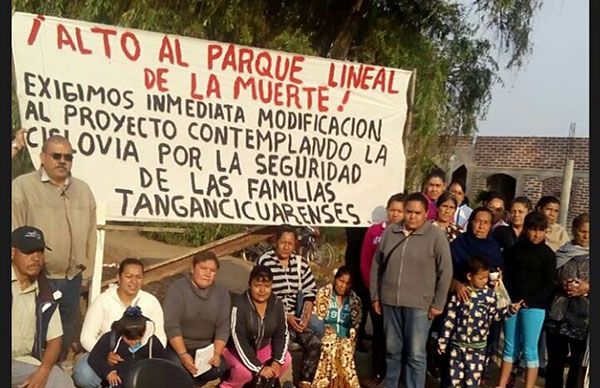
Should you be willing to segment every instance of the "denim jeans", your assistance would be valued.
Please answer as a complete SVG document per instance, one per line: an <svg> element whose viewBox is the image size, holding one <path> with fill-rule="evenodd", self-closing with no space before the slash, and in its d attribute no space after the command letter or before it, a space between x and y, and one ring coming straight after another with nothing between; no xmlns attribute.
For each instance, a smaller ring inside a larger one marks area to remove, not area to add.
<svg viewBox="0 0 600 388"><path fill-rule="evenodd" d="M431 322L428 318L428 311L415 308L390 306L383 304L383 320L386 343L386 374L383 384L385 388L397 388L401 372L404 365L406 373L406 388L421 388L425 386L426 378L426 345Z"/></svg>
<svg viewBox="0 0 600 388"><path fill-rule="evenodd" d="M85 353L74 366L73 371L72 377L74 382L77 387L82 388L97 388L101 386L103 379L97 375L88 363L89 353Z"/></svg>
<svg viewBox="0 0 600 388"><path fill-rule="evenodd" d="M324 321L320 319L314 314L312 314L310 319L309 322L309 326L313 331L320 339L324 336L325 330L325 328Z"/></svg>
<svg viewBox="0 0 600 388"><path fill-rule="evenodd" d="M11 386L15 387L29 379L29 378L38 368L38 366L24 362L12 359L11 364ZM57 365L53 365L51 369L45 386L49 388L52 387L69 388L74 387L73 383L69 375L62 370Z"/></svg>
<svg viewBox="0 0 600 388"><path fill-rule="evenodd" d="M59 290L63 295L58 299L59 309L63 331L61 352L59 360L61 361L65 359L71 344L75 338L76 323L80 321L79 309L81 290L82 278L82 274L80 273L71 280L65 279L48 279L50 285L53 291Z"/></svg>
<svg viewBox="0 0 600 388"><path fill-rule="evenodd" d="M545 310L534 308L522 308L517 314L505 320L504 324L505 344L504 342L503 361L514 363L516 360L522 345L524 362L527 368L537 368L539 365L538 348L538 344L545 316Z"/></svg>

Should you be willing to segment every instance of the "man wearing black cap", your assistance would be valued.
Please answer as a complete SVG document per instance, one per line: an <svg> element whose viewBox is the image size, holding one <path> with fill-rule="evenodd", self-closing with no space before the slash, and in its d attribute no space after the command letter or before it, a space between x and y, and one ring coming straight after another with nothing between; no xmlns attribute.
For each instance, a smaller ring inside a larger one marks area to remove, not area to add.
<svg viewBox="0 0 600 388"><path fill-rule="evenodd" d="M56 364L60 354L62 338L62 325L52 293L47 281L41 272L44 265L44 251L49 248L45 246L43 233L39 229L28 226L23 226L14 230L12 234L12 247L11 251L12 267L11 285L12 289L11 299L12 305L12 331L11 336L12 366L11 377L13 385L32 387L73 387L72 381Z"/></svg>
<svg viewBox="0 0 600 388"><path fill-rule="evenodd" d="M34 226L44 231L46 239L53 250L46 254L45 273L53 291L60 291L59 309L64 333L60 361L65 359L71 343L75 338L76 323L80 321L79 302L83 277L91 277L96 247L96 206L94 197L88 185L83 181L72 176L71 171L74 157L71 145L67 139L54 134L45 140L40 154L41 166L39 170L17 177L12 183L12 229L25 225Z"/></svg>

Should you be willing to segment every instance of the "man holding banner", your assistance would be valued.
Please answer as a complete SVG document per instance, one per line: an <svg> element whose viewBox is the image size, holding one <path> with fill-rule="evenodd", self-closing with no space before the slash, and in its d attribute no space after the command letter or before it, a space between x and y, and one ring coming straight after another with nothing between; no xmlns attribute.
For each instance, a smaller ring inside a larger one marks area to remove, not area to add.
<svg viewBox="0 0 600 388"><path fill-rule="evenodd" d="M49 136L43 144L40 156L41 164L39 170L17 177L12 184L12 229L25 225L34 226L44 231L46 240L53 250L46 253L46 274L53 291L59 291L62 296L59 300L59 309L64 332L60 360L64 361L75 333L75 323L79 321L79 303L83 273L86 268L92 269L96 246L96 205L94 196L86 183L70 175L73 159L73 150L68 140L60 135Z"/></svg>

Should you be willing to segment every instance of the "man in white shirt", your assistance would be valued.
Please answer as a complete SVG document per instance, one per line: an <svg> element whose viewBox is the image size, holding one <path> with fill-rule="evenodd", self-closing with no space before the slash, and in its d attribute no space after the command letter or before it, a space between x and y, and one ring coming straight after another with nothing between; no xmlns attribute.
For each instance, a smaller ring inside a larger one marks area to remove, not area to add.
<svg viewBox="0 0 600 388"><path fill-rule="evenodd" d="M143 314L154 322L155 334L163 346L167 345L166 335L164 331L164 320L163 309L155 296L141 289L143 281L143 264L136 258L127 258L120 263L118 277L118 286L111 286L97 297L88 308L81 331L80 340L83 347L88 353L81 357L73 370L73 379L78 387L84 388L100 386L102 379L94 373L87 361L89 353L102 335L110 331L112 323L121 318L127 307L132 306L139 306ZM114 355L114 363L119 362L119 356Z"/></svg>

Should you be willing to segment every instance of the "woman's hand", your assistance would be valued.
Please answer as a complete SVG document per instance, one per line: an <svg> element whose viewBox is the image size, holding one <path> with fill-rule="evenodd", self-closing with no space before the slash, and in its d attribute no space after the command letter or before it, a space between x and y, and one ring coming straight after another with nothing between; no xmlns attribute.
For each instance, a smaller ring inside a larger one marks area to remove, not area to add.
<svg viewBox="0 0 600 388"><path fill-rule="evenodd" d="M325 327L325 334L328 335L335 334L336 332L334 328L328 325L326 326Z"/></svg>
<svg viewBox="0 0 600 388"><path fill-rule="evenodd" d="M441 343L438 343L437 349L437 353L440 355L443 355L446 351L446 345Z"/></svg>
<svg viewBox="0 0 600 388"><path fill-rule="evenodd" d="M271 366L263 366L259 372L259 375L265 378L269 379L273 377L276 377L277 375Z"/></svg>
<svg viewBox="0 0 600 388"><path fill-rule="evenodd" d="M179 357L182 364L187 371L193 375L195 375L198 371L198 370L191 355L190 354L186 352Z"/></svg>
<svg viewBox="0 0 600 388"><path fill-rule="evenodd" d="M120 362L124 361L122 357L116 353L112 351L110 351L107 355L106 360L108 365L113 366L114 366Z"/></svg>
<svg viewBox="0 0 600 388"><path fill-rule="evenodd" d="M524 301L522 298L519 302L511 304L509 308L512 315L516 314L521 308L521 307L526 306Z"/></svg>
<svg viewBox="0 0 600 388"><path fill-rule="evenodd" d="M120 385L122 383L121 379L118 375L116 370L112 370L106 377L106 378L109 383L111 387Z"/></svg>
<svg viewBox="0 0 600 388"><path fill-rule="evenodd" d="M453 279L452 281L454 284L454 289L457 296L459 300L463 302L467 302L469 300L470 296L466 286L461 282L457 280Z"/></svg>
<svg viewBox="0 0 600 388"><path fill-rule="evenodd" d="M302 328L302 331L308 327L309 326L309 322L312 314L308 313L304 313L305 312L306 311L311 312L313 309L313 305L312 301L308 301L304 302L303 312L304 314L301 318L300 324Z"/></svg>
<svg viewBox="0 0 600 388"><path fill-rule="evenodd" d="M372 307L376 314L381 315L382 315L382 311L380 302L378 301L380 300L376 300L372 302Z"/></svg>
<svg viewBox="0 0 600 388"><path fill-rule="evenodd" d="M438 309L432 306L431 305L428 311L428 319L431 320L440 315L443 313L443 310Z"/></svg>
<svg viewBox="0 0 600 388"><path fill-rule="evenodd" d="M218 368L220 365L221 361L221 357L218 355L214 355L208 362L210 365L216 368Z"/></svg>
<svg viewBox="0 0 600 388"><path fill-rule="evenodd" d="M567 295L570 297L574 297L587 295L589 293L590 287L589 282L588 282L581 280L575 280L570 283L567 291Z"/></svg>
<svg viewBox="0 0 600 388"><path fill-rule="evenodd" d="M493 288L497 287L500 282L503 278L503 274L501 269L499 268L501 267L497 267L494 272L490 272L490 277L489 283L490 281L490 286Z"/></svg>
<svg viewBox="0 0 600 388"><path fill-rule="evenodd" d="M293 314L287 314L287 320L288 324L295 332L302 333L304 329L301 325L301 320L298 318Z"/></svg>
<svg viewBox="0 0 600 388"><path fill-rule="evenodd" d="M278 362L274 361L273 361L270 366L274 373L275 373L275 377L276 377L280 376L281 372L281 366Z"/></svg>

